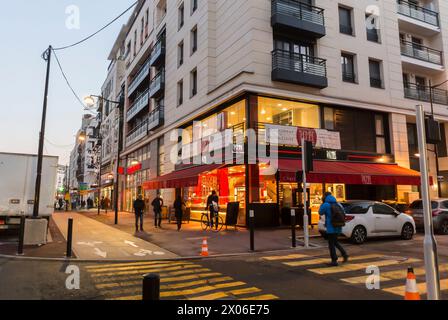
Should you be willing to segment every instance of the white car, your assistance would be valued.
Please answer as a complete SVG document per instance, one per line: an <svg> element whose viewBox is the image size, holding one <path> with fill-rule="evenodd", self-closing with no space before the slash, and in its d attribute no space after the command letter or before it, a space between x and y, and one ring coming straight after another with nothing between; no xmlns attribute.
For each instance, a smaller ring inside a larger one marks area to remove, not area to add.
<svg viewBox="0 0 448 320"><path fill-rule="evenodd" d="M372 201L349 201L342 203L346 212L346 224L342 229L342 233L345 237L349 238L356 244L361 244L365 242L367 238L373 237L394 236L399 236L406 240L411 240L415 233L416 228L415 223L412 217L406 214L398 212L393 208L383 203ZM325 222L325 218L323 215L318 223L319 232L325 236L326 231Z"/></svg>

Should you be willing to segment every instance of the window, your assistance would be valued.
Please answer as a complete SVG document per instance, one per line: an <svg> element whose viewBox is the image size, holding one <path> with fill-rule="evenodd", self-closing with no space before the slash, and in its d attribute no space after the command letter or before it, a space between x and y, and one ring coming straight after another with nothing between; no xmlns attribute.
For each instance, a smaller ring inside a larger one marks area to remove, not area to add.
<svg viewBox="0 0 448 320"><path fill-rule="evenodd" d="M198 35L197 26L196 26L192 29L191 34L191 54L193 54L197 51Z"/></svg>
<svg viewBox="0 0 448 320"><path fill-rule="evenodd" d="M328 130L333 130L335 129L334 114L334 108L324 107L324 128Z"/></svg>
<svg viewBox="0 0 448 320"><path fill-rule="evenodd" d="M149 9L147 9L146 12L146 17L145 32L145 37L146 39L149 35L148 29L149 27Z"/></svg>
<svg viewBox="0 0 448 320"><path fill-rule="evenodd" d="M134 35L134 57L136 56L137 52L137 30L135 30Z"/></svg>
<svg viewBox="0 0 448 320"><path fill-rule="evenodd" d="M445 124L441 123L440 126L441 138L441 142L437 145L438 156L442 158L448 156L447 143L446 135Z"/></svg>
<svg viewBox="0 0 448 320"><path fill-rule="evenodd" d="M375 123L376 137L377 153L382 154L387 154L386 145L385 116L383 115L375 115Z"/></svg>
<svg viewBox="0 0 448 320"><path fill-rule="evenodd" d="M182 66L184 62L184 42L182 41L178 46L178 67Z"/></svg>
<svg viewBox="0 0 448 320"><path fill-rule="evenodd" d="M197 69L193 69L195 70L191 71L191 97L194 97L197 93Z"/></svg>
<svg viewBox="0 0 448 320"><path fill-rule="evenodd" d="M410 81L409 80L409 74L405 73L403 73L402 78L403 76L403 80L404 88L409 88Z"/></svg>
<svg viewBox="0 0 448 320"><path fill-rule="evenodd" d="M422 200L416 200L410 205L410 209L423 209L423 204ZM432 201L431 204L431 206L433 210L438 208L438 203L436 201Z"/></svg>
<svg viewBox="0 0 448 320"><path fill-rule="evenodd" d="M178 19L179 23L178 27L179 31L184 25L184 15L185 11L184 7L184 3L182 3L179 8L178 11Z"/></svg>
<svg viewBox="0 0 448 320"><path fill-rule="evenodd" d="M357 203L353 203L343 204L345 211L348 214L367 214L372 204L373 203L367 202L355 202Z"/></svg>
<svg viewBox="0 0 448 320"><path fill-rule="evenodd" d="M183 80L182 80L178 82L177 87L178 106L181 106L183 103L183 93L184 89Z"/></svg>
<svg viewBox="0 0 448 320"><path fill-rule="evenodd" d="M145 27L144 16L141 21L141 25L140 40L140 44L143 45L144 37L144 31Z"/></svg>
<svg viewBox="0 0 448 320"><path fill-rule="evenodd" d="M355 72L354 59L354 55L346 53L342 53L341 57L342 71L342 78L344 82L348 82L355 83Z"/></svg>
<svg viewBox="0 0 448 320"><path fill-rule="evenodd" d="M353 35L352 18L352 9L339 6L339 11L340 33L351 35Z"/></svg>
<svg viewBox="0 0 448 320"><path fill-rule="evenodd" d="M198 6L198 0L191 0L191 7L192 5L191 12L192 14L197 10Z"/></svg>
<svg viewBox="0 0 448 320"><path fill-rule="evenodd" d="M391 207L384 204L378 204L380 203L373 205L373 210L374 214L385 215L396 215L396 211Z"/></svg>
<svg viewBox="0 0 448 320"><path fill-rule="evenodd" d="M383 86L381 74L381 62L376 60L369 59L370 82L371 87L378 88L383 88Z"/></svg>
<svg viewBox="0 0 448 320"><path fill-rule="evenodd" d="M164 139L163 137L158 140L158 156L158 176L162 176L164 174L165 170L165 154Z"/></svg>
<svg viewBox="0 0 448 320"><path fill-rule="evenodd" d="M378 17L371 14L366 14L366 23L367 29L366 27L367 36L367 40L370 41L379 43L380 42L378 26L378 20L377 22Z"/></svg>

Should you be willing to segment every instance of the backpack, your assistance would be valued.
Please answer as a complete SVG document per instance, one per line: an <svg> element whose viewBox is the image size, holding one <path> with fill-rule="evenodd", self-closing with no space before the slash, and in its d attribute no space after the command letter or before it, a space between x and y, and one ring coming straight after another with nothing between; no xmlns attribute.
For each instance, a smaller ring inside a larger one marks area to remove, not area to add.
<svg viewBox="0 0 448 320"><path fill-rule="evenodd" d="M332 204L331 205L331 222L332 226L336 228L340 227L344 227L346 225L345 220L345 212L343 208L340 204L336 203Z"/></svg>
<svg viewBox="0 0 448 320"><path fill-rule="evenodd" d="M214 212L217 213L219 212L219 208L218 204L214 201L212 201L212 207Z"/></svg>

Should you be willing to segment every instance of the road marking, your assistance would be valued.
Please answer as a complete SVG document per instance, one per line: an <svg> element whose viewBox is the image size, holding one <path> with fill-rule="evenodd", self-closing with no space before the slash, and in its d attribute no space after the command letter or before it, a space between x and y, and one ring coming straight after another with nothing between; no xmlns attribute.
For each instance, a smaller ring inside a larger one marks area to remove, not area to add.
<svg viewBox="0 0 448 320"><path fill-rule="evenodd" d="M139 266L119 267L113 267L97 269L93 269L88 272L93 273L99 273L111 271L119 271L132 270L147 269L154 268L154 269L163 267L168 266L189 265L193 265L193 263L189 262L175 262L171 263L168 263L156 265L143 265Z"/></svg>
<svg viewBox="0 0 448 320"><path fill-rule="evenodd" d="M405 291L405 286L396 286L398 287L394 287L382 289L382 291L397 295L402 296L404 297ZM421 295L426 294L427 292L427 288L426 283L422 283L418 284L418 290ZM440 282L440 287L441 291L446 290L448 290L448 279L445 279Z"/></svg>
<svg viewBox="0 0 448 320"><path fill-rule="evenodd" d="M267 294L265 295L256 296L252 297L248 297L240 299L241 300L248 300L252 301L263 300L275 300L280 299L277 296L269 294Z"/></svg>
<svg viewBox="0 0 448 320"><path fill-rule="evenodd" d="M407 263L405 264L414 263L420 261L419 259L409 259L405 261L390 260L386 260L371 262L355 264L351 264L341 265L337 267L329 267L323 268L309 269L308 271L321 275L338 273L354 271L365 269L370 266L375 265L373 266L381 267L400 264Z"/></svg>
<svg viewBox="0 0 448 320"><path fill-rule="evenodd" d="M181 265L179 266L170 267L158 269L150 268L142 268L138 270L134 271L111 272L107 273L103 273L91 274L92 277L104 277L122 275L142 274L150 272L154 273L168 271L173 271L185 269L196 268L201 267L197 265Z"/></svg>
<svg viewBox="0 0 448 320"><path fill-rule="evenodd" d="M235 296L241 295L250 294L258 293L262 291L261 289L254 287L250 287L252 288L248 288L233 290L227 293Z"/></svg>
<svg viewBox="0 0 448 320"><path fill-rule="evenodd" d="M94 253L99 256L103 258L106 258L107 256L107 252L103 251L98 248L95 248L95 249Z"/></svg>
<svg viewBox="0 0 448 320"><path fill-rule="evenodd" d="M77 242L78 245L87 246L92 247L92 248L96 246L96 245L103 244L103 242L100 242L94 241L92 242Z"/></svg>
<svg viewBox="0 0 448 320"><path fill-rule="evenodd" d="M139 248L139 246L134 243L134 242L126 240L125 242L124 240L124 243L135 248Z"/></svg>
<svg viewBox="0 0 448 320"><path fill-rule="evenodd" d="M225 293L223 292L220 292L211 294L208 295L200 296L192 298L187 299L192 301L197 300L207 301L214 300L222 299L227 297L229 296Z"/></svg>
<svg viewBox="0 0 448 320"><path fill-rule="evenodd" d="M213 291L217 290L217 288L213 286L203 286L205 287L200 287L193 289L182 290L176 291L169 291L161 292L160 295L161 298L167 298L183 296L195 295L196 294L204 293L209 291Z"/></svg>
<svg viewBox="0 0 448 320"><path fill-rule="evenodd" d="M317 259L299 261L289 262L282 263L288 266L294 267L303 266L307 266L319 264L328 263L330 259L324 258L319 258ZM350 261L354 261L372 259L382 257L382 255L375 254L372 254L368 255L359 256L351 258L350 257Z"/></svg>
<svg viewBox="0 0 448 320"><path fill-rule="evenodd" d="M203 274L198 274L180 277L164 278L161 279L161 283L174 282L190 280L197 279L201 279L211 277L222 276L222 274L220 273L207 273Z"/></svg>
<svg viewBox="0 0 448 320"><path fill-rule="evenodd" d="M385 272L380 273L381 280L381 284L382 283L394 280L401 280L405 281L407 274L407 269L402 269L400 270L391 271ZM353 284L365 284L368 274L364 276L347 278L341 280L348 283ZM425 268L415 268L413 273L417 276L422 276L426 274ZM448 264L444 264L439 266L439 272L448 272Z"/></svg>
<svg viewBox="0 0 448 320"><path fill-rule="evenodd" d="M91 270L107 268L118 267L137 266L142 266L157 265L169 263L177 263L174 261L152 261L154 262L148 261L150 262L138 262L126 263L106 264L96 265L92 266L88 266L84 267L88 270Z"/></svg>
<svg viewBox="0 0 448 320"><path fill-rule="evenodd" d="M261 258L264 260L271 261L292 260L305 258L312 257L307 255L301 254L290 254L292 255L280 256L275 256L265 257Z"/></svg>

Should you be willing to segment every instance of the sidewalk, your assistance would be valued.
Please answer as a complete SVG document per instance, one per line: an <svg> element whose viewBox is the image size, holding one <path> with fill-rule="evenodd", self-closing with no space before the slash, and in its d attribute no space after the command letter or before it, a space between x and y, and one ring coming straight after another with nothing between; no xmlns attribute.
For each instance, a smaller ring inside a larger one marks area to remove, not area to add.
<svg viewBox="0 0 448 320"><path fill-rule="evenodd" d="M67 227L69 218L73 218L73 239L72 243L73 251L78 259L85 260L142 260L146 261L150 260L169 259L177 258L178 256L169 251L151 243L135 237L131 234L111 227L105 224L90 218L85 215L78 213L64 212L54 214L53 219L64 237L67 238Z"/></svg>
<svg viewBox="0 0 448 320"><path fill-rule="evenodd" d="M239 228L236 230L232 226L227 230L223 229L221 232L217 233L202 230L200 223L191 221L189 224L183 224L181 232L177 232L177 225L174 223L168 224L167 220L163 220L161 229L154 228L154 222L153 215L147 214L145 217L145 233L139 233L135 234L137 238L147 241L163 248L181 257L195 257L200 255L202 240L207 237L210 255L242 254L250 252L249 231L243 228ZM257 252L268 251L287 250L291 249L291 232L290 228L276 228L272 229L256 230L255 235L255 248ZM96 211L88 211L79 213L85 217L88 217L97 222L113 228L129 235L134 235L135 230L135 218L134 214L123 212L119 212L119 224L114 226L114 212L109 212L106 214L103 210L99 216ZM322 245L323 243L318 234L317 227L310 229L311 243L314 247ZM300 238L303 237L303 230L297 230L297 244L299 250L303 245Z"/></svg>

